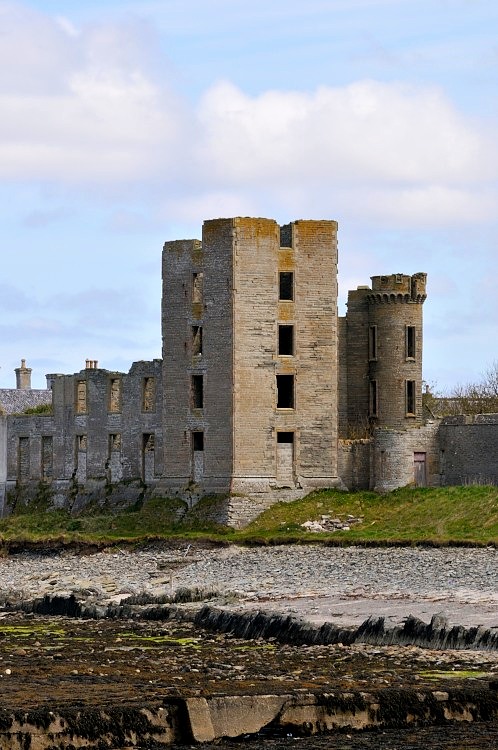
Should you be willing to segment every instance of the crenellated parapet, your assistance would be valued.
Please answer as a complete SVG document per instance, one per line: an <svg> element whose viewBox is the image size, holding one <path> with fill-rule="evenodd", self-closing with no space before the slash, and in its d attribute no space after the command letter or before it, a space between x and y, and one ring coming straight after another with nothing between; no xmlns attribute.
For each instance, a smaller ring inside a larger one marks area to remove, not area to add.
<svg viewBox="0 0 498 750"><path fill-rule="evenodd" d="M427 274L419 272L413 275L395 274L384 276L375 276L371 277L372 283L372 288L367 297L369 304L398 304L402 303L413 304L423 304L427 296L426 289Z"/></svg>

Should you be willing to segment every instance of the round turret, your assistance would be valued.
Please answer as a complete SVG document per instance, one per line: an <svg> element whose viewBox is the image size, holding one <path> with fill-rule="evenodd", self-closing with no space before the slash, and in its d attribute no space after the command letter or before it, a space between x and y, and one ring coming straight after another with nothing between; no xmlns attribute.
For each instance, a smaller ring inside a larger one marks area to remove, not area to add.
<svg viewBox="0 0 498 750"><path fill-rule="evenodd" d="M426 273L418 273L412 276L400 274L372 277L372 289L367 295L369 328L369 413L373 427L408 427L422 425L422 305L426 298Z"/></svg>

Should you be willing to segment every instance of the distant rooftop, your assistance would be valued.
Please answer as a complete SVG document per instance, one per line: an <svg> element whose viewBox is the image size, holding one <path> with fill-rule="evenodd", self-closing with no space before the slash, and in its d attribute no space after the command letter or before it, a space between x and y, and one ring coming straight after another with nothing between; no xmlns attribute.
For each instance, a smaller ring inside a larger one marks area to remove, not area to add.
<svg viewBox="0 0 498 750"><path fill-rule="evenodd" d="M43 405L48 405L52 403L52 391L47 389L0 389L0 413L9 415L23 413L27 409L37 407Z"/></svg>

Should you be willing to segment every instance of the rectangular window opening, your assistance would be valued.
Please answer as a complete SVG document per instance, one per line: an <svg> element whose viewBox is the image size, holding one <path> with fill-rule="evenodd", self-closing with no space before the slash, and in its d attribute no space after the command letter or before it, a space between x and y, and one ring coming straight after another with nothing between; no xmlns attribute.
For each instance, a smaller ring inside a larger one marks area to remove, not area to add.
<svg viewBox="0 0 498 750"><path fill-rule="evenodd" d="M415 381L409 379L406 383L406 411L407 415L415 415L415 405L416 407L415 398Z"/></svg>
<svg viewBox="0 0 498 750"><path fill-rule="evenodd" d="M294 352L294 325L278 325L278 354L281 356L293 356Z"/></svg>
<svg viewBox="0 0 498 750"><path fill-rule="evenodd" d="M121 451L121 435L117 433L115 434L109 434L109 454Z"/></svg>
<svg viewBox="0 0 498 750"><path fill-rule="evenodd" d="M375 380L370 381L370 389L369 412L371 417L376 417L378 413L378 388L376 379Z"/></svg>
<svg viewBox="0 0 498 750"><path fill-rule="evenodd" d="M194 452L204 451L204 432L200 431L195 431L197 432L192 432L192 446Z"/></svg>
<svg viewBox="0 0 498 750"><path fill-rule="evenodd" d="M78 380L76 387L76 413L81 414L87 412L87 385L86 380Z"/></svg>
<svg viewBox="0 0 498 750"><path fill-rule="evenodd" d="M202 304L203 300L203 272L194 272L192 275L192 302L195 304Z"/></svg>
<svg viewBox="0 0 498 750"><path fill-rule="evenodd" d="M203 409L203 375L192 375L192 405L194 409Z"/></svg>
<svg viewBox="0 0 498 750"><path fill-rule="evenodd" d="M109 385L109 402L108 411L112 413L116 413L121 411L121 378L111 378Z"/></svg>
<svg viewBox="0 0 498 750"><path fill-rule="evenodd" d="M294 409L294 375L276 375L277 387L277 408L282 409Z"/></svg>
<svg viewBox="0 0 498 750"><path fill-rule="evenodd" d="M416 331L415 326L406 326L406 358L414 359L416 355L416 337L415 335Z"/></svg>
<svg viewBox="0 0 498 750"><path fill-rule="evenodd" d="M278 432L277 435L277 443L282 444L282 443L289 444L293 444L294 442L294 432Z"/></svg>
<svg viewBox="0 0 498 750"><path fill-rule="evenodd" d="M142 407L144 412L154 412L156 407L156 385L154 377L145 377L143 381L143 400Z"/></svg>
<svg viewBox="0 0 498 750"><path fill-rule="evenodd" d="M369 327L369 360L377 360L377 325L373 325Z"/></svg>
<svg viewBox="0 0 498 750"><path fill-rule="evenodd" d="M279 272L279 299L285 301L292 301L294 298L294 276L293 272Z"/></svg>
<svg viewBox="0 0 498 750"><path fill-rule="evenodd" d="M202 335L203 331L201 326L197 326L193 325L192 328L192 355L195 356L202 355L203 336Z"/></svg>

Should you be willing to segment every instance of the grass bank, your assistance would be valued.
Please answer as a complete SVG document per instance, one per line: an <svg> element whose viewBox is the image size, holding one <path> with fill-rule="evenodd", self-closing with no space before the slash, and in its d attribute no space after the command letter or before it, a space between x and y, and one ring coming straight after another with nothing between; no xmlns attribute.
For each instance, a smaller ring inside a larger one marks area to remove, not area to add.
<svg viewBox="0 0 498 750"><path fill-rule="evenodd" d="M440 488L404 488L385 495L380 495L367 491L351 493L329 490L313 493L305 498L291 503L278 503L260 516L246 529L239 531L221 528L207 520L212 516L213 500L203 501L193 509L185 513L185 507L180 500L154 499L140 507L116 512L94 506L74 517L64 510L20 509L13 515L0 521L0 542L17 544L55 541L64 544L105 544L121 542L136 543L153 539L203 539L215 542L228 542L252 544L309 543L320 541L336 544L498 544L498 488L481 486ZM347 530L317 533L307 531L300 525L306 521L320 520L322 515L346 520L349 515L362 519Z"/></svg>

